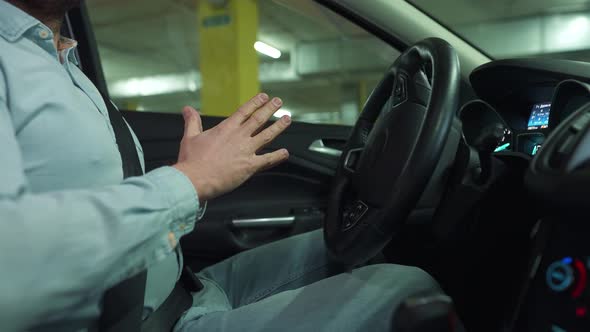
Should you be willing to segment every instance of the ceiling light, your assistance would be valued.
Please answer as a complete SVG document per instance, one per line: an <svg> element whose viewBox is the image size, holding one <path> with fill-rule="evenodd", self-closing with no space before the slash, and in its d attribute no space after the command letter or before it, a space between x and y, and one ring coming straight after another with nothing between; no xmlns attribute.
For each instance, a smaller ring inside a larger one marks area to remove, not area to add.
<svg viewBox="0 0 590 332"><path fill-rule="evenodd" d="M201 74L195 71L190 71L185 73L177 73L138 77L133 77L126 79L109 82L109 91L114 98L122 98L168 94L189 91L194 92L199 90L201 86Z"/></svg>
<svg viewBox="0 0 590 332"><path fill-rule="evenodd" d="M255 41L254 46L255 50L259 52L272 58L277 59L281 57L281 51L265 43L260 41Z"/></svg>
<svg viewBox="0 0 590 332"><path fill-rule="evenodd" d="M569 17L564 19L559 32L557 41L556 41L560 51L563 51L567 49L571 49L579 47L579 45L583 45L585 40L584 36L585 36L590 28L590 21L587 17L583 16L579 16L575 17Z"/></svg>
<svg viewBox="0 0 590 332"><path fill-rule="evenodd" d="M281 109L277 111L273 114L274 117L279 118L280 118L286 115L290 117L291 117L292 113L290 111L282 109Z"/></svg>

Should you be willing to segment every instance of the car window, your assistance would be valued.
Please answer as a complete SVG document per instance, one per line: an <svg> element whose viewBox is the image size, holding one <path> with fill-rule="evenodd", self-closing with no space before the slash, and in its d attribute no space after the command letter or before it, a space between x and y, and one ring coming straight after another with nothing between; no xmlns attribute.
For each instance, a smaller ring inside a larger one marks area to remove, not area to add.
<svg viewBox="0 0 590 332"><path fill-rule="evenodd" d="M159 112L180 112L183 105L195 106L204 115L227 116L256 92L261 91L284 98L284 107L276 116L289 113L295 121L349 125L354 123L363 104L383 72L399 53L381 40L311 0L134 0L124 1L105 0L87 2L110 95L120 109Z"/></svg>

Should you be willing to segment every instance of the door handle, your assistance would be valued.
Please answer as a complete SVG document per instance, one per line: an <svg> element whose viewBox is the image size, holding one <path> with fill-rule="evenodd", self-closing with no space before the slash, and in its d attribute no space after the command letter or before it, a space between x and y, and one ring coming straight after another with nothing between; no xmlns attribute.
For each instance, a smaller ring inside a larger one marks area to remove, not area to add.
<svg viewBox="0 0 590 332"><path fill-rule="evenodd" d="M308 148L308 150L314 152L325 155L335 157L339 157L342 153L342 151L338 149L330 147L327 147L322 139L318 139L314 141L313 141Z"/></svg>
<svg viewBox="0 0 590 332"><path fill-rule="evenodd" d="M286 217L282 217L260 218L238 219L232 220L232 225L237 228L251 228L274 227L290 227L294 225L295 221L295 216L288 216Z"/></svg>

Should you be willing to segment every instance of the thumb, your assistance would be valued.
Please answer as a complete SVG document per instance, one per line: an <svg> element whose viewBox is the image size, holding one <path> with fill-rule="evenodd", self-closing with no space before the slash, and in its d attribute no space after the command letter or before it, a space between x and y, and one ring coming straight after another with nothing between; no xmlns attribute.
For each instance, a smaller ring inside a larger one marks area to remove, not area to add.
<svg viewBox="0 0 590 332"><path fill-rule="evenodd" d="M182 111L184 120L185 121L184 128L184 136L188 137L192 137L198 135L203 132L201 119L199 113L193 108L189 106L185 106Z"/></svg>

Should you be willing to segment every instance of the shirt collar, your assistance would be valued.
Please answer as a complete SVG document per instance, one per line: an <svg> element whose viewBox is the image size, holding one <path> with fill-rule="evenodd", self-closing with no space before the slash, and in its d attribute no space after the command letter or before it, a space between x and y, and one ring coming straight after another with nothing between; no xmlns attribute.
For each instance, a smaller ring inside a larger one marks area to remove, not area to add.
<svg viewBox="0 0 590 332"><path fill-rule="evenodd" d="M37 25L43 23L16 7L3 0L0 0L0 35L9 41L13 42L20 38L26 31Z"/></svg>
<svg viewBox="0 0 590 332"><path fill-rule="evenodd" d="M68 60L78 66L79 64L77 59L75 50L78 44L77 41L62 36L59 41L59 45L58 54L62 53L66 55Z"/></svg>
<svg viewBox="0 0 590 332"><path fill-rule="evenodd" d="M41 26L46 27L43 23L15 6L12 5L3 0L0 0L0 36L5 38L10 42L14 42L25 35L26 32L37 26ZM77 41L67 38L61 37L60 42L60 49L58 50L58 54L62 52L68 55L66 59L78 66L78 62L74 50L77 46Z"/></svg>

